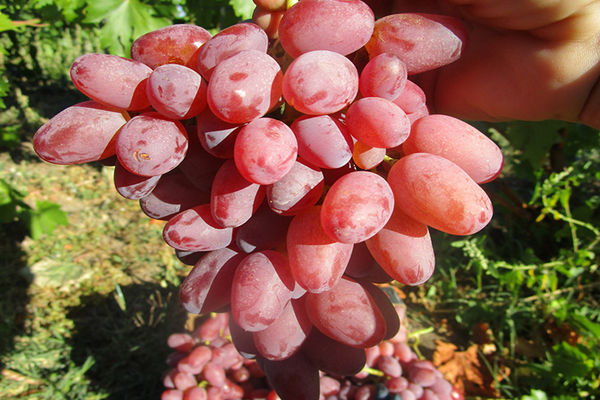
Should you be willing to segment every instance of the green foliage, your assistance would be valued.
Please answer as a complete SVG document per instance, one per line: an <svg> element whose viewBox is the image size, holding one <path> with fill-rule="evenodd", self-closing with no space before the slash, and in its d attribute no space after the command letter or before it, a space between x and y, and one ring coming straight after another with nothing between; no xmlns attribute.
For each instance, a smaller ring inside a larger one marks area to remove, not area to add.
<svg viewBox="0 0 600 400"><path fill-rule="evenodd" d="M0 179L0 224L6 224L17 221L25 222L29 226L30 236L34 239L39 239L43 234L51 235L58 225L68 225L68 221L66 213L60 209L58 204L46 201L36 201L36 208L31 207L23 201L25 194L18 191L3 179Z"/></svg>

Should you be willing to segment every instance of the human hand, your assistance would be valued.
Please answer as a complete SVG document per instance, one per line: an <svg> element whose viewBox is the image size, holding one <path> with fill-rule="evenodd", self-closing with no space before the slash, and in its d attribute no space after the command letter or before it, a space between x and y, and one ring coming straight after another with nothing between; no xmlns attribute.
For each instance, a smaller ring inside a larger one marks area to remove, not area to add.
<svg viewBox="0 0 600 400"><path fill-rule="evenodd" d="M417 12L451 15L464 21L469 33L469 39L459 60L434 71L418 75L415 79L427 93L432 112L449 114L463 119L497 121L517 119L526 120L556 119L581 123L600 129L600 0L435 0L426 2L421 0L392 0L386 13Z"/></svg>

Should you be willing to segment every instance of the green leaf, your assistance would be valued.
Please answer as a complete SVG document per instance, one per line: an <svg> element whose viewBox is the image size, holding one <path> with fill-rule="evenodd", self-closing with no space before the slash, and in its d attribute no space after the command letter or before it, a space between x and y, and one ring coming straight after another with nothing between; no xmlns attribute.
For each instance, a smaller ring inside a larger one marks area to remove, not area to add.
<svg viewBox="0 0 600 400"><path fill-rule="evenodd" d="M506 135L514 148L522 151L521 160L529 162L534 169L537 169L545 159L551 147L555 144L561 142L560 130L568 126L568 122L549 120L547 121L534 122L526 121L514 121L509 123L506 131Z"/></svg>
<svg viewBox="0 0 600 400"><path fill-rule="evenodd" d="M229 0L229 3L233 8L236 15L243 20L250 19L252 18L252 15L256 7L255 3L251 0Z"/></svg>
<svg viewBox="0 0 600 400"><path fill-rule="evenodd" d="M580 330L586 331L593 335L597 340L600 340L600 324L595 323L591 321L583 315L575 314L570 314L570 318L574 325Z"/></svg>
<svg viewBox="0 0 600 400"><path fill-rule="evenodd" d="M538 390L533 389L532 391L531 389L531 394L529 395L522 396L521 400L547 400L548 398L545 392Z"/></svg>
<svg viewBox="0 0 600 400"><path fill-rule="evenodd" d="M72 263L66 263L54 260L44 259L28 267L21 269L20 273L27 278L34 284L40 287L48 287L65 288L82 281L89 277L93 273L82 266Z"/></svg>
<svg viewBox="0 0 600 400"><path fill-rule="evenodd" d="M168 25L172 22L167 19L156 17L154 11L151 6L142 3L137 0L107 0L100 2L91 2L85 9L86 17L84 23L98 23L105 22L100 31L100 41L102 46L108 49L109 53L125 57L129 56L129 50L134 40L144 34Z"/></svg>
<svg viewBox="0 0 600 400"><path fill-rule="evenodd" d="M44 234L50 235L58 225L68 225L67 214L61 210L58 204L46 201L38 201L36 204L36 209L31 214L31 223L30 221L31 237L34 239L38 239Z"/></svg>
<svg viewBox="0 0 600 400"><path fill-rule="evenodd" d="M7 8L4 6L0 6L0 28L0 32L10 30L15 30L15 26L9 16L6 15L1 12L2 9Z"/></svg>

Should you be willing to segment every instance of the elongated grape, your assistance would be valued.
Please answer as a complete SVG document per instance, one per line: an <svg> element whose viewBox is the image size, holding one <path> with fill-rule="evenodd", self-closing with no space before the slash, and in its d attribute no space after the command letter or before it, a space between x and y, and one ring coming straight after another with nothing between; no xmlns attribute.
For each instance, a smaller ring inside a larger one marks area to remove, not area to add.
<svg viewBox="0 0 600 400"><path fill-rule="evenodd" d="M392 277L404 285L419 285L428 280L434 272L435 264L435 257L429 231L425 224L417 221L407 215L400 209L396 207L390 220L380 232L366 242L371 253L380 266Z"/></svg>
<svg viewBox="0 0 600 400"><path fill-rule="evenodd" d="M404 13L400 14L394 14L378 19L375 24L373 35L365 46L371 58L383 53L395 54L406 64L409 75L431 70L453 62L460 57L463 45L463 40L466 36L464 27L461 21L455 18L447 16L434 16L423 14Z"/></svg>
<svg viewBox="0 0 600 400"><path fill-rule="evenodd" d="M236 139L234 149L234 158L236 166L241 175L251 182L263 185L269 185L275 183L288 173L295 163L298 151L298 144L293 132L285 123L275 119L263 117L250 122L241 129Z"/></svg>
<svg viewBox="0 0 600 400"><path fill-rule="evenodd" d="M275 60L265 53L257 50L244 50L224 60L216 66L209 81L207 94L208 104L213 113L219 118L227 122L238 124L246 123L263 116L277 104L282 94L282 86L283 74L279 65Z"/></svg>
<svg viewBox="0 0 600 400"><path fill-rule="evenodd" d="M210 196L193 185L184 174L177 170L162 177L150 194L140 199L140 206L142 210L148 217L160 220L168 220L174 215L180 212L199 205L208 203L210 200Z"/></svg>
<svg viewBox="0 0 600 400"><path fill-rule="evenodd" d="M293 108L302 113L312 115L330 114L340 111L352 102L358 93L358 72L350 60L340 54L324 50L307 52L295 59L289 66L284 76L283 83L283 95L285 99Z"/></svg>
<svg viewBox="0 0 600 400"><path fill-rule="evenodd" d="M153 69L165 64L177 64L184 65L195 70L197 67L197 59L200 49L212 36L207 30L199 26L188 24L176 24L169 26L160 28L142 35L133 42L131 49L131 58L147 65Z"/></svg>
<svg viewBox="0 0 600 400"><path fill-rule="evenodd" d="M353 245L339 242L331 238L323 229L321 225L321 206L315 206L296 215L289 226L287 236L287 247L290 265L293 276L300 286L310 292L317 293L330 290L340 279L349 261L352 251Z"/></svg>
<svg viewBox="0 0 600 400"><path fill-rule="evenodd" d="M308 315L314 326L327 336L349 346L362 348L371 347L379 343L386 334L386 324L384 318L373 299L361 285L347 277L343 277L331 290L321 293L307 293L306 304Z"/></svg>
<svg viewBox="0 0 600 400"><path fill-rule="evenodd" d="M208 106L197 118L197 135L203 148L213 156L226 159L233 158L235 141L239 132L244 125L228 123L220 119L212 113Z"/></svg>
<svg viewBox="0 0 600 400"><path fill-rule="evenodd" d="M348 109L345 122L349 133L358 140L369 146L381 148L392 148L400 145L408 138L410 131L410 122L405 112L399 107L391 101L377 97L365 97L354 102Z"/></svg>
<svg viewBox="0 0 600 400"><path fill-rule="evenodd" d="M451 116L436 114L421 118L413 124L410 136L403 145L403 149L406 154L419 153L429 153L441 156L451 161L460 167L476 182L481 184L493 180L500 174L503 164L503 156L499 147L488 137L471 125Z"/></svg>
<svg viewBox="0 0 600 400"><path fill-rule="evenodd" d="M222 30L210 39L201 49L198 56L198 70L203 77L209 82L214 68L224 60L244 50L256 50L266 54L268 47L268 38L265 32L257 25L250 23L238 23Z"/></svg>
<svg viewBox="0 0 600 400"><path fill-rule="evenodd" d="M167 119L156 112L148 112L136 116L126 123L121 130L115 143L116 153L120 163L130 171L138 175L147 176L153 176L165 174L178 166L185 157L188 147L188 137L185 128L179 121Z"/></svg>
<svg viewBox="0 0 600 400"><path fill-rule="evenodd" d="M141 62L108 54L89 53L78 57L72 65L70 73L72 81L81 92L93 100L112 107L127 110L141 110L150 106L146 93L146 82L152 72L151 68Z"/></svg>
<svg viewBox="0 0 600 400"><path fill-rule="evenodd" d="M302 299L289 301L279 317L265 329L253 333L254 342L258 350L262 356L270 360L282 360L290 357L300 349L311 329L312 325L306 313L304 302Z"/></svg>
<svg viewBox="0 0 600 400"><path fill-rule="evenodd" d="M125 198L132 200L138 200L150 194L154 190L157 185L161 175L149 177L137 175L132 173L125 168L118 162L116 163L114 173L114 181L115 187L118 193Z"/></svg>
<svg viewBox="0 0 600 400"><path fill-rule="evenodd" d="M364 368L366 361L366 354L364 349L349 346L329 337L321 332L317 329L312 329L302 346L302 351L322 372L330 374L344 376L352 376L358 373Z"/></svg>
<svg viewBox="0 0 600 400"><path fill-rule="evenodd" d="M394 337L398 332L400 328L400 321L398 313L396 310L389 297L384 291L377 286L364 280L357 280L369 294L375 303L384 318L386 325L386 331L383 340L387 341ZM391 349L389 350L393 351L393 346L390 345Z"/></svg>
<svg viewBox="0 0 600 400"><path fill-rule="evenodd" d="M324 176L319 168L311 166L302 159L298 158L288 173L279 180L266 188L266 194L269 207L276 213L285 216L294 215L317 204L324 190Z"/></svg>
<svg viewBox="0 0 600 400"><path fill-rule="evenodd" d="M256 332L266 328L278 318L291 298L295 284L286 256L271 250L266 250L248 255L239 265L233 278L231 299L232 315L239 326L248 331Z"/></svg>
<svg viewBox="0 0 600 400"><path fill-rule="evenodd" d="M95 161L109 157L115 154L115 144L117 133L122 126L127 122L129 116L126 112L92 101L87 101L69 107L57 114L38 129L33 138L33 145L36 152L43 160L54 164L69 165Z"/></svg>
<svg viewBox="0 0 600 400"><path fill-rule="evenodd" d="M286 52L294 58L310 51L319 50L333 51L342 55L347 55L359 49L366 44L373 32L374 22L374 15L370 8L360 0L302 0L287 10L280 23L279 32L281 43Z"/></svg>
<svg viewBox="0 0 600 400"><path fill-rule="evenodd" d="M303 353L298 352L286 359L278 361L273 361L266 359L264 362L264 371L269 381L280 398L288 400L318 400L320 392L319 387L319 371L308 359Z"/></svg>
<svg viewBox="0 0 600 400"><path fill-rule="evenodd" d="M196 133L196 129L194 125L190 125L185 127L188 134L188 150L185 157L177 168L182 171L192 184L204 192L210 193L213 180L218 170L224 162L224 159L218 158L206 151L201 144Z"/></svg>
<svg viewBox="0 0 600 400"><path fill-rule="evenodd" d="M170 219L164 227L163 232L163 238L168 245L176 249L190 251L210 251L220 249L226 247L232 242L233 236L232 228L224 228L214 221L210 208L210 204L205 204L181 212Z"/></svg>
<svg viewBox="0 0 600 400"><path fill-rule="evenodd" d="M189 312L195 314L202 314L219 310L222 307L230 303L231 289L231 284L236 268L245 255L229 248L224 248L207 253L194 267L181 285L179 293L180 300L184 308Z"/></svg>
<svg viewBox="0 0 600 400"><path fill-rule="evenodd" d="M278 245L284 245L287 230L292 218L280 215L271 210L267 202L263 202L249 220L237 229L235 238L238 248L247 253L271 249Z"/></svg>
<svg viewBox="0 0 600 400"><path fill-rule="evenodd" d="M245 223L259 207L265 196L265 187L258 184L249 182L239 172L236 167L233 159L228 159L217 172L212 186L210 203L214 219L221 225L225 227L238 227Z"/></svg>
<svg viewBox="0 0 600 400"><path fill-rule="evenodd" d="M193 70L184 66L176 64L167 64L158 67L153 71L148 80L146 87L148 99L153 108L160 113L168 118L175 119L188 119L197 115L206 107L207 103L206 97L207 85L201 76Z"/></svg>
<svg viewBox="0 0 600 400"><path fill-rule="evenodd" d="M400 159L391 169L388 175L388 181L394 193L397 206L410 216L419 221L434 228L453 235L468 235L476 233L485 227L492 218L493 212L491 201L483 189L458 166L445 158L436 155L424 153L414 153Z"/></svg>
<svg viewBox="0 0 600 400"><path fill-rule="evenodd" d="M315 166L332 169L339 168L348 163L352 156L353 146L352 139L345 126L341 121L333 116L327 115L322 115L312 116L306 115L298 118L292 123L291 128L296 136L298 143L298 155Z"/></svg>
<svg viewBox="0 0 600 400"><path fill-rule="evenodd" d="M380 97L392 101L400 95L406 85L407 77L407 67L398 57L393 54L383 53L376 56L369 61L361 72L359 82L360 93L365 97Z"/></svg>
<svg viewBox="0 0 600 400"><path fill-rule="evenodd" d="M418 85L408 79L402 92L392 101L401 108L408 114L416 112L422 108L426 103L426 96L424 92Z"/></svg>
<svg viewBox="0 0 600 400"><path fill-rule="evenodd" d="M361 242L375 235L388 222L394 207L394 195L389 185L383 177L368 171L356 171L343 176L334 183L324 198L321 213L321 221L323 229L332 239L345 243L356 243Z"/></svg>
<svg viewBox="0 0 600 400"><path fill-rule="evenodd" d="M358 278L362 278L368 275L375 268L376 262L366 246L366 242L355 243L349 262L344 273L355 279Z"/></svg>
<svg viewBox="0 0 600 400"><path fill-rule="evenodd" d="M353 154L352 158L354 162L358 167L362 169L367 170L377 167L384 160L386 153L387 149L369 146L360 141L356 141L354 144Z"/></svg>

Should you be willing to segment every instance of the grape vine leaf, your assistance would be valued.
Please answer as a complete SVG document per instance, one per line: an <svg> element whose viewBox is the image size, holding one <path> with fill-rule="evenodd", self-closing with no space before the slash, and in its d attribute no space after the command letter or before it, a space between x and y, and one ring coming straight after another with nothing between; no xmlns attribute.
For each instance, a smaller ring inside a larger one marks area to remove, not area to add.
<svg viewBox="0 0 600 400"><path fill-rule="evenodd" d="M137 0L104 0L106 1L90 2L84 11L86 15L85 23L104 23L100 31L100 40L101 46L107 48L110 54L128 57L132 42L140 36L151 31L170 25L171 21L167 19L155 16L152 7Z"/></svg>
<svg viewBox="0 0 600 400"><path fill-rule="evenodd" d="M549 120L536 122L526 121L513 121L509 123L505 133L514 148L523 152L519 159L530 163L534 170L541 166L541 165L548 154L551 147L562 140L559 131L567 127L568 123L561 121Z"/></svg>
<svg viewBox="0 0 600 400"><path fill-rule="evenodd" d="M252 15L255 8L255 3L251 0L230 0L229 3L233 8L236 15L243 20L252 18Z"/></svg>
<svg viewBox="0 0 600 400"><path fill-rule="evenodd" d="M0 6L0 28L0 32L10 30L14 30L15 26L9 16L1 12L2 9L6 8L6 6Z"/></svg>
<svg viewBox="0 0 600 400"><path fill-rule="evenodd" d="M39 238L44 234L50 235L58 225L68 225L67 214L62 210L58 204L46 201L37 201L35 210L31 212L31 219L30 224L31 236L34 240Z"/></svg>

